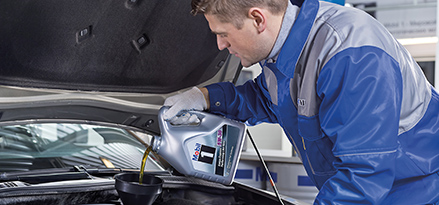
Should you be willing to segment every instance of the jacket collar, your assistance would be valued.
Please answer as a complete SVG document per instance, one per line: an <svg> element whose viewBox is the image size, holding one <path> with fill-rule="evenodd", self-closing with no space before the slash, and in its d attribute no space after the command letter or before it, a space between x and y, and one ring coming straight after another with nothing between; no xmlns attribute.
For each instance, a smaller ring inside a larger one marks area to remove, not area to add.
<svg viewBox="0 0 439 205"><path fill-rule="evenodd" d="M312 27L316 18L319 7L319 0L305 0L302 5L288 37L287 38L285 44L281 49L276 62L276 66L285 76L289 77L293 77L294 73L295 67L305 44L307 40Z"/></svg>

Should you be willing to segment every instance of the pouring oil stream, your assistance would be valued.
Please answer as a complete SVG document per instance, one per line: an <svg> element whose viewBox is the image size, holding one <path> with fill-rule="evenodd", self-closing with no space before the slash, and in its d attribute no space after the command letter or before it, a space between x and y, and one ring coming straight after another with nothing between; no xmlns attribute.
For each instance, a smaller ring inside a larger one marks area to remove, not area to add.
<svg viewBox="0 0 439 205"><path fill-rule="evenodd" d="M147 159L149 155L152 150L152 145L148 146L144 153L141 164L141 167L139 177L139 184L142 184L143 180L144 173L144 169L147 161Z"/></svg>

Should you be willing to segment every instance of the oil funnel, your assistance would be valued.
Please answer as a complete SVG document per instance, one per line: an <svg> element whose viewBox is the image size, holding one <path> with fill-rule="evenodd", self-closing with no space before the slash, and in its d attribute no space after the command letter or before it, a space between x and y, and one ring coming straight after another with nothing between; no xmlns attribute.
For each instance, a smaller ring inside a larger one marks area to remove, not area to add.
<svg viewBox="0 0 439 205"><path fill-rule="evenodd" d="M120 173L115 176L115 187L123 204L126 205L151 205L156 199L162 191L163 180L157 177L150 175L144 174L142 184L139 184L139 173Z"/></svg>

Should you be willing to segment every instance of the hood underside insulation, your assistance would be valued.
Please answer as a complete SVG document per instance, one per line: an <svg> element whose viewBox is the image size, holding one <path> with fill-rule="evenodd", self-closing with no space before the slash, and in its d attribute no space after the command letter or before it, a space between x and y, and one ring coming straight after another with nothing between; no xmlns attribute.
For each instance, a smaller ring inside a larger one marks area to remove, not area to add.
<svg viewBox="0 0 439 205"><path fill-rule="evenodd" d="M220 52L217 48L215 37L210 31L206 20L200 15L194 17L190 13L190 0L98 0L94 1L84 0L69 1L65 0L30 0L16 1L8 0L0 2L0 78L0 84L24 87L55 88L74 90L155 93L166 93L202 83L215 75L228 55L227 51Z"/></svg>

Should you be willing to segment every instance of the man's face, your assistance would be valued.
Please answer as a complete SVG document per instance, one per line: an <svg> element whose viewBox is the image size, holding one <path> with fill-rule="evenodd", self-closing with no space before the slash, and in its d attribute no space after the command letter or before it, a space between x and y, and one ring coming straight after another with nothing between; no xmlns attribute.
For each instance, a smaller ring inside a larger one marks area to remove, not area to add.
<svg viewBox="0 0 439 205"><path fill-rule="evenodd" d="M218 20L218 19L215 15L211 15L205 14L205 18L208 20L209 26L211 30L217 37L217 43L219 50L228 49L230 53L236 56L241 59L241 64L245 67L250 66L262 60L269 55L270 49L267 50L265 46L265 41L263 41L255 28L251 19L245 19L243 25L242 29L238 29L231 23L224 23Z"/></svg>

